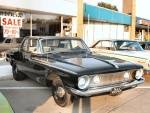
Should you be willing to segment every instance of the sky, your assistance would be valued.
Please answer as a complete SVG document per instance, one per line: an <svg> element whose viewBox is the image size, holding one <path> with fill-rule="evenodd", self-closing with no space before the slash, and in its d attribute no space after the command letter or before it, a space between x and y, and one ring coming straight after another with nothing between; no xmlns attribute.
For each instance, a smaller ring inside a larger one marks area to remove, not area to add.
<svg viewBox="0 0 150 113"><path fill-rule="evenodd" d="M148 19L150 20L150 15L149 10L150 12L150 0L136 0L136 16L139 17L143 18ZM97 6L97 3L102 1L106 3L109 3L113 5L116 5L120 13L121 12L122 14L122 1L124 0L82 0L88 4L90 4L96 6Z"/></svg>

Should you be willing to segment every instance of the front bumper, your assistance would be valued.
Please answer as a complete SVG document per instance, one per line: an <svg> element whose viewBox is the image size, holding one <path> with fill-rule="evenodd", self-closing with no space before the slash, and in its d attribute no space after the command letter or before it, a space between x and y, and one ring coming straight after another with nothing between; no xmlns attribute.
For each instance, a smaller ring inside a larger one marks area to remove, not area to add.
<svg viewBox="0 0 150 113"><path fill-rule="evenodd" d="M89 89L85 91L78 90L73 88L69 88L72 93L79 96L85 96L86 97L99 94L109 92L111 92L113 88L118 87L116 86L108 86L110 87L98 88L94 89L93 87L93 89ZM122 89L124 89L134 87L138 85L139 84L143 83L145 80L143 77L139 80L136 80L130 83L124 84L122 84L120 85Z"/></svg>
<svg viewBox="0 0 150 113"><path fill-rule="evenodd" d="M146 74L150 74L150 68L144 68L143 70L144 72L142 73Z"/></svg>

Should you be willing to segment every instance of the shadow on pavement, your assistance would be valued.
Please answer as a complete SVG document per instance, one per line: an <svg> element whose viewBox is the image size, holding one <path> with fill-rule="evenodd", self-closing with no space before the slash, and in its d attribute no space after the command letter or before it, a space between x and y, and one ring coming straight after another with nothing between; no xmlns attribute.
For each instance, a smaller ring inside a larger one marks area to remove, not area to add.
<svg viewBox="0 0 150 113"><path fill-rule="evenodd" d="M90 97L88 98L75 98L75 102L73 104L72 113L80 113L80 110L82 110L82 113L91 113L91 106ZM80 104L81 102L81 106L80 108Z"/></svg>

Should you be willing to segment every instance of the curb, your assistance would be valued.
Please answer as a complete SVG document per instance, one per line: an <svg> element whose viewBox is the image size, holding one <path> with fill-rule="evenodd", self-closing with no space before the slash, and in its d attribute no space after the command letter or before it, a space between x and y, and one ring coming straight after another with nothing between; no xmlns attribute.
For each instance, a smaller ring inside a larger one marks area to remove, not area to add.
<svg viewBox="0 0 150 113"><path fill-rule="evenodd" d="M0 58L0 60L3 60L4 62L5 58Z"/></svg>
<svg viewBox="0 0 150 113"><path fill-rule="evenodd" d="M0 81L7 80L13 80L13 76L12 75L8 75L6 76L2 76L0 77Z"/></svg>

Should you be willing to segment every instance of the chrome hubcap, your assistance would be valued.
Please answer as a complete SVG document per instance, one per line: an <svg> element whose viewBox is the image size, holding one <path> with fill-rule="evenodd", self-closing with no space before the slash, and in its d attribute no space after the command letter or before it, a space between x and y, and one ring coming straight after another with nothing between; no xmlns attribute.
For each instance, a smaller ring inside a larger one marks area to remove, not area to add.
<svg viewBox="0 0 150 113"><path fill-rule="evenodd" d="M58 87L56 92L59 97L61 98L65 95L65 91L62 87Z"/></svg>

